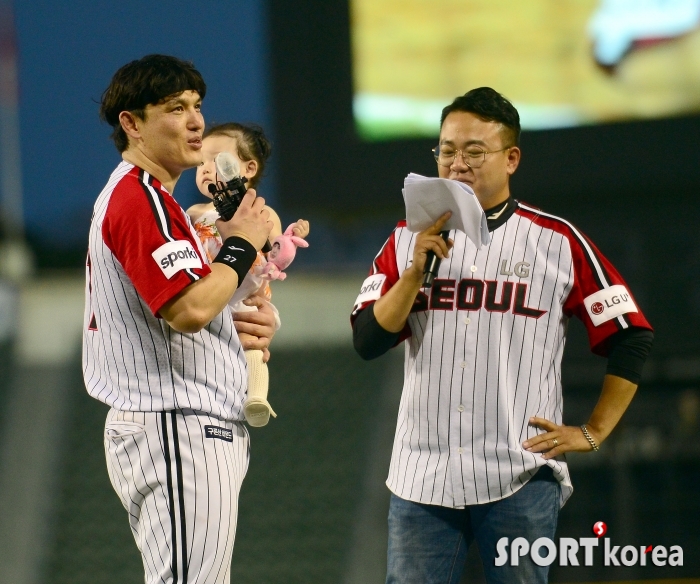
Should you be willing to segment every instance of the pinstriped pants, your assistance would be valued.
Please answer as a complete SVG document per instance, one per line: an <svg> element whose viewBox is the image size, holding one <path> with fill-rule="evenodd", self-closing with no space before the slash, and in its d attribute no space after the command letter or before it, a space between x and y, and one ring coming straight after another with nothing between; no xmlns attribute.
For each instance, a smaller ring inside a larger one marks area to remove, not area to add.
<svg viewBox="0 0 700 584"><path fill-rule="evenodd" d="M248 466L249 454L249 436L246 428L239 422L226 421L209 414L188 410L161 412L128 412L111 409L107 416L104 439L108 471L113 486L128 513L131 529L142 556L146 584L228 584L237 518L239 491Z"/></svg>

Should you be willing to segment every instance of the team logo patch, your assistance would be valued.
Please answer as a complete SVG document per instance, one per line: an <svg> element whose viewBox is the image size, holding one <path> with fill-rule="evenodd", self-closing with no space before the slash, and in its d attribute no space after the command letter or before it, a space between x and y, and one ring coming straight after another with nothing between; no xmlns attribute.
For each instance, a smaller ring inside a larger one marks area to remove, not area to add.
<svg viewBox="0 0 700 584"><path fill-rule="evenodd" d="M357 308L367 301L377 300L380 298L383 285L386 279L386 275L382 274L375 274L368 277L363 283L359 294L355 302L355 308Z"/></svg>
<svg viewBox="0 0 700 584"><path fill-rule="evenodd" d="M191 242L186 240L180 240L166 243L153 252L152 256L160 268L167 279L169 279L178 272L184 269L191 268L202 268L202 262L200 257L195 250Z"/></svg>
<svg viewBox="0 0 700 584"><path fill-rule="evenodd" d="M233 442L233 434L232 430L224 428L208 425L205 425L204 428L207 438L214 438L229 442Z"/></svg>
<svg viewBox="0 0 700 584"><path fill-rule="evenodd" d="M584 304L595 327L626 313L639 312L629 292L624 285L615 285L606 289L598 291L584 299Z"/></svg>

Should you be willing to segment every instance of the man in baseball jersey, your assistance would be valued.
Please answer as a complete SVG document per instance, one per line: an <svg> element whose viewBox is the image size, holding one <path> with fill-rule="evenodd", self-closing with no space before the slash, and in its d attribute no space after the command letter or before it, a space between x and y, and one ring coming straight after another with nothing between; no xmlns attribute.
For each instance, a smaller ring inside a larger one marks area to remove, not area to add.
<svg viewBox="0 0 700 584"><path fill-rule="evenodd" d="M554 538L559 509L573 492L564 453L597 450L619 421L634 395L654 334L621 276L595 246L573 224L513 199L508 182L520 163L518 112L509 101L491 88L481 87L455 99L442 113L439 143L434 151L439 177L464 182L473 189L487 217L491 243L480 248L456 230L446 242L439 234L448 214L420 234L410 233L402 220L381 249L357 299L352 316L355 347L363 358L371 359L406 340L405 379L387 485L391 491L387 582L404 584L455 583L460 581L469 545L477 542L488 583L546 583L548 567L536 565L527 554L516 566L496 560L498 539L523 537L531 544L540 537ZM600 398L588 420L575 427L562 425L561 363L568 319L575 315L585 323L593 353L609 358ZM431 289L422 287L427 252L434 252L442 261Z"/></svg>
<svg viewBox="0 0 700 584"><path fill-rule="evenodd" d="M143 560L146 583L229 583L239 490L248 465L248 434L241 422L247 382L246 362L228 302L268 237L272 225L262 199L250 188L231 221L216 223L224 241L221 253L209 264L187 216L171 194L183 170L200 164L204 123L200 107L207 85L191 64L169 56L150 55L119 68L102 97L100 114L114 129L112 137L123 159L114 171L95 204L89 236L83 352L84 379L89 394L110 406L105 431L105 448L110 479L129 516L132 531ZM269 340L275 325L272 311L263 306L246 323L247 331Z"/></svg>

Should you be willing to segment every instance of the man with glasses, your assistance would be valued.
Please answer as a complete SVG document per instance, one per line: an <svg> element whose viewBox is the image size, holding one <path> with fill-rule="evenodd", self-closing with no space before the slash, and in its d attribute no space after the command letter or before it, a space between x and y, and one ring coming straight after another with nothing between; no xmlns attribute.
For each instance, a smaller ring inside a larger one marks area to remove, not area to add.
<svg viewBox="0 0 700 584"><path fill-rule="evenodd" d="M387 583L459 583L470 544L477 542L488 583L547 583L548 567L534 561L526 549L515 555L508 544L523 537L528 549L538 538L554 539L559 509L573 492L564 453L597 451L622 416L633 397L653 338L652 330L618 272L584 235L568 222L513 199L508 184L520 161L518 112L507 99L491 88L481 87L458 97L442 111L439 143L434 152L439 177L469 184L486 213L491 242L479 248L460 231L451 231L446 242L440 234L448 213L420 234L410 233L401 220L379 253L357 299L352 316L355 347L362 357L371 360L406 339L405 379L387 484L391 491ZM562 425L561 363L569 317L577 316L586 326L592 351L609 359L600 398L588 420L574 426ZM431 288L422 287L427 252L433 252L443 261ZM531 551L538 557L547 556L546 548Z"/></svg>

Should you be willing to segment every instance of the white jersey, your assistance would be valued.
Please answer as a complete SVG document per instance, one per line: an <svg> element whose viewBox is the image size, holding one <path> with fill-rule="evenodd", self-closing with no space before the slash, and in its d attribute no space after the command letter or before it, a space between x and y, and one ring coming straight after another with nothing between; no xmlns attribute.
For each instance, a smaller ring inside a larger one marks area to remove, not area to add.
<svg viewBox="0 0 700 584"><path fill-rule="evenodd" d="M187 286L211 272L206 256L185 212L158 181L138 167L122 162L113 173L96 202L90 230L86 275L86 301L83 343L83 367L85 383L89 394L117 410L152 412L186 409L212 414L226 420L241 420L247 384L246 362L228 306L197 334L178 333L158 316L161 307Z"/></svg>
<svg viewBox="0 0 700 584"><path fill-rule="evenodd" d="M478 248L460 231L449 232L455 243L448 259L443 260L431 290L421 290L399 340L406 340L405 379L387 485L394 494L410 501L456 508L493 501L509 496L523 486L541 465L549 464L562 488L562 505L573 491L564 455L545 462L541 454L524 451L522 442L540 432L527 422L534 415L562 424L561 363L568 319L574 314L584 321L594 353L607 354L607 337L628 326L650 328L619 275L597 249L570 223L510 199L488 245ZM354 316L389 290L412 261L415 238L402 220L382 248L355 304Z"/></svg>

